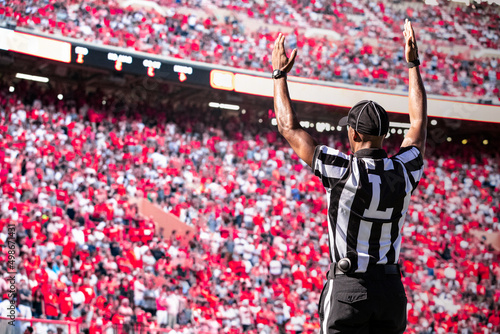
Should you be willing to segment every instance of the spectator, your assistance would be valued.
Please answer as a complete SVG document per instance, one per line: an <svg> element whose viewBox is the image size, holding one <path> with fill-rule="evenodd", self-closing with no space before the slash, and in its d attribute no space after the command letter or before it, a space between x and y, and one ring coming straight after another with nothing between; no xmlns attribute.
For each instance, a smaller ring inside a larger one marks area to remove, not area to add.
<svg viewBox="0 0 500 334"><path fill-rule="evenodd" d="M43 294L41 290L42 289L35 289L34 292L32 304L32 316L35 318L39 318L44 314L43 303Z"/></svg>
<svg viewBox="0 0 500 334"><path fill-rule="evenodd" d="M249 306L249 301L250 300L246 299L242 301L242 307L241 305L238 312L239 314L243 332L246 333L250 330L253 323L253 315Z"/></svg>
<svg viewBox="0 0 500 334"><path fill-rule="evenodd" d="M152 316L156 316L157 310L154 282L150 280L147 284L147 286L145 290L144 289L144 294L143 301L141 306L144 311L151 314Z"/></svg>
<svg viewBox="0 0 500 334"><path fill-rule="evenodd" d="M19 309L20 313L19 314L21 318L25 318L28 319L32 317L32 300L33 300L31 291L28 287L26 280L22 279L21 279L18 292L19 294Z"/></svg>
<svg viewBox="0 0 500 334"><path fill-rule="evenodd" d="M169 290L167 293L166 302L167 302L168 322L168 327L173 328L177 323L177 317L179 313L180 307L180 302L178 297L174 292L173 290Z"/></svg>
<svg viewBox="0 0 500 334"><path fill-rule="evenodd" d="M33 334L34 330L31 326L28 326L25 330L23 334Z"/></svg>
<svg viewBox="0 0 500 334"><path fill-rule="evenodd" d="M131 307L128 299L125 298L121 300L120 306L118 310L118 314L122 317L123 317L123 322L126 324L130 324L131 322L131 318L134 313Z"/></svg>
<svg viewBox="0 0 500 334"><path fill-rule="evenodd" d="M168 296L167 291L167 287L166 285L162 285L161 289L158 293L156 300L157 308L157 318L158 326L162 328L166 327L168 324L168 313L167 309L168 305L167 296Z"/></svg>

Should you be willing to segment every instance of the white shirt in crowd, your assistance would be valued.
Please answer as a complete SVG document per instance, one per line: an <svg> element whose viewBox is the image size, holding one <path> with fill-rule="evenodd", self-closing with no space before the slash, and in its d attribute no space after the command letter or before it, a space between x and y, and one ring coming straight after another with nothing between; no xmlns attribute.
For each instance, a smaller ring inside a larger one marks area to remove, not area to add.
<svg viewBox="0 0 500 334"><path fill-rule="evenodd" d="M180 301L178 296L174 293L171 294L166 297L168 308L168 313L171 314L175 315L179 313L180 305Z"/></svg>
<svg viewBox="0 0 500 334"><path fill-rule="evenodd" d="M246 300L242 303L244 304L239 308L239 312L242 326L243 325L250 325L252 324L252 320L253 318L252 313L248 305L248 300Z"/></svg>
<svg viewBox="0 0 500 334"><path fill-rule="evenodd" d="M282 269L282 265L280 261L276 260L272 260L269 265L270 267L270 273L273 275L281 275Z"/></svg>
<svg viewBox="0 0 500 334"><path fill-rule="evenodd" d="M142 301L144 296L145 287L143 283L138 280L137 279L134 283L134 303L137 305L139 305L140 301Z"/></svg>

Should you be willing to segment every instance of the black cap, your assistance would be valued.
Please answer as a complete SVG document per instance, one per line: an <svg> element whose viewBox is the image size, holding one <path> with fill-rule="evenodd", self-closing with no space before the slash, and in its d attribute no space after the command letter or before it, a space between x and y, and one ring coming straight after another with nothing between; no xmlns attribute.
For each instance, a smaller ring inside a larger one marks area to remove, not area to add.
<svg viewBox="0 0 500 334"><path fill-rule="evenodd" d="M389 127L389 121L387 113L384 108L374 101L368 100L362 100L351 108L347 116L343 117L339 122L340 127L348 125L358 132L364 134L378 136L382 136L387 134Z"/></svg>

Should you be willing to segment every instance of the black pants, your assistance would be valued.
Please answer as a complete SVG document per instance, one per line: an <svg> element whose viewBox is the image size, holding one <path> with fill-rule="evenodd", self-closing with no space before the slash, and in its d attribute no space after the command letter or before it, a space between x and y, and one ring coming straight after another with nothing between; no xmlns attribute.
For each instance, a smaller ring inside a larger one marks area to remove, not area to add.
<svg viewBox="0 0 500 334"><path fill-rule="evenodd" d="M331 275L324 286L319 303L319 311L321 330L320 334L332 334L336 333L351 334L399 334L405 331L407 319L407 299L400 275L388 275L384 273L374 273L376 274Z"/></svg>

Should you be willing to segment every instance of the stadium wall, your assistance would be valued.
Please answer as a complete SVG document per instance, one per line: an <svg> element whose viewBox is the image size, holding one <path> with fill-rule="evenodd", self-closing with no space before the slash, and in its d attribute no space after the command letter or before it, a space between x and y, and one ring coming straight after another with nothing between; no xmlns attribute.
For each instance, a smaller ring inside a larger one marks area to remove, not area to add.
<svg viewBox="0 0 500 334"><path fill-rule="evenodd" d="M185 236L189 239L193 237L195 233L194 228L189 226L181 221L179 218L172 214L166 212L156 205L144 198L136 198L128 200L130 204L136 204L141 215L152 219L155 223L156 234L162 232L164 238L168 240L172 234L174 230L178 236Z"/></svg>

